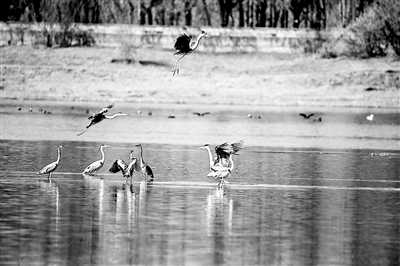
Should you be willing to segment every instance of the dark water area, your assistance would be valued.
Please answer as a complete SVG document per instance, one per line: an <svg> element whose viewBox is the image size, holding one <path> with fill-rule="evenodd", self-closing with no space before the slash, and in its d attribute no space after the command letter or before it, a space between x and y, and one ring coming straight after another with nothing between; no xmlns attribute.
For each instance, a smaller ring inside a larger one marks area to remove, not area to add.
<svg viewBox="0 0 400 266"><path fill-rule="evenodd" d="M2 106L0 197L0 262L4 265L398 265L400 244L400 155L398 129L398 113L392 111L374 110L375 117L372 123L364 118L372 110L329 111L313 110L323 116L323 122L318 124L302 119L298 114L299 110L262 110L262 119L248 118L247 113L256 114L254 109L228 110L215 108L210 116L199 117L192 115L192 111L208 111L197 106L154 109L151 105L152 116L146 115L150 108L142 106L140 116L131 106L129 118L102 122L87 131L81 138L75 135L88 123L82 106L72 109L68 104L58 108L50 104L51 115L28 111L26 105L21 112L10 105ZM206 151L197 148L207 142L213 145L241 139L245 142L246 147L234 156L235 168L223 189L217 189L217 180L208 179L208 157ZM142 143L145 161L151 166L155 175L155 181L146 185L140 174L135 174L130 183L119 173L113 175L107 171L118 157L127 161L132 148L138 157L137 143ZM98 148L103 142L111 146L105 149L106 161L97 176L87 176L80 174L90 163L101 158ZM61 143L70 147L62 149L61 163L50 180L36 174L42 167L57 159L57 148ZM170 112L176 114L175 120L166 118Z"/></svg>

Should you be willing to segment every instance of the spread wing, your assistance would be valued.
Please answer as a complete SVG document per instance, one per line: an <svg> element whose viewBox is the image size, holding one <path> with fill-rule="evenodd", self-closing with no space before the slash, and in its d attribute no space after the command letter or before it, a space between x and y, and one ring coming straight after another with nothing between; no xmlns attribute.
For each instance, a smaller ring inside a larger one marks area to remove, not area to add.
<svg viewBox="0 0 400 266"><path fill-rule="evenodd" d="M190 45L191 37L190 37L184 33L183 34L179 36L176 40L174 47L177 52L179 53L188 52L190 49Z"/></svg>
<svg viewBox="0 0 400 266"><path fill-rule="evenodd" d="M134 172L136 172L140 171L140 167L138 159L135 156L131 161L127 167L127 174L129 174L129 176L132 176Z"/></svg>
<svg viewBox="0 0 400 266"><path fill-rule="evenodd" d="M107 113L114 105L114 103L111 104L106 107L101 109L99 112L101 114Z"/></svg>
<svg viewBox="0 0 400 266"><path fill-rule="evenodd" d="M126 170L128 167L126 163L121 159L117 159L112 165L110 169L109 168L109 172L114 173L116 173L120 171L124 174L125 174Z"/></svg>
<svg viewBox="0 0 400 266"><path fill-rule="evenodd" d="M233 143L230 143L226 142L222 144L215 147L215 153L217 154L217 158L215 162L215 164L222 163L222 166L228 166L229 164L228 159L230 154L236 154L239 150L244 148L244 143L241 139L241 141Z"/></svg>

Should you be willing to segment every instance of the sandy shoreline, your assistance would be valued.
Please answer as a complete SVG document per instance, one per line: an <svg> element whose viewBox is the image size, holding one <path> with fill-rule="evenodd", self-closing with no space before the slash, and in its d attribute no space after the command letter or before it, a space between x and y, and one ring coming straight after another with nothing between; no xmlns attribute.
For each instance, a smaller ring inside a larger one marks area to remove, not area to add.
<svg viewBox="0 0 400 266"><path fill-rule="evenodd" d="M367 60L337 59L322 59L311 56L288 54L221 54L195 53L183 59L180 65L180 74L173 77L171 71L176 58L172 55L172 51L141 49L136 52L134 64L111 63L111 59L120 58L117 48L80 48L54 49L34 48L27 46L1 47L2 67L1 65L2 79L1 100L12 100L68 101L77 102L107 102L189 104L282 106L333 107L355 107L398 108L400 104L400 62L390 58L371 59Z"/></svg>

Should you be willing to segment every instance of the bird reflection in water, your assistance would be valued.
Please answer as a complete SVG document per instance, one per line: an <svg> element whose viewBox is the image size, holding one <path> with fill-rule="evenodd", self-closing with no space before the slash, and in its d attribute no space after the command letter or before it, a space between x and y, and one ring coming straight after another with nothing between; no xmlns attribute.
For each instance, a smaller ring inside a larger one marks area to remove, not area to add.
<svg viewBox="0 0 400 266"><path fill-rule="evenodd" d="M227 190L223 188L222 189L216 188L218 189L211 189L207 197L207 231L210 243L210 249L214 255L213 259L215 264L220 264L224 263L225 245L226 241L224 238L227 236L231 236L232 230L233 206L233 201L230 197Z"/></svg>
<svg viewBox="0 0 400 266"><path fill-rule="evenodd" d="M55 213L55 243L56 247L58 245L59 231L60 209L60 197L59 188L56 182L52 182L51 178L50 180L37 180L37 184L41 192L46 195L46 201L50 204L48 205L53 205L54 203Z"/></svg>

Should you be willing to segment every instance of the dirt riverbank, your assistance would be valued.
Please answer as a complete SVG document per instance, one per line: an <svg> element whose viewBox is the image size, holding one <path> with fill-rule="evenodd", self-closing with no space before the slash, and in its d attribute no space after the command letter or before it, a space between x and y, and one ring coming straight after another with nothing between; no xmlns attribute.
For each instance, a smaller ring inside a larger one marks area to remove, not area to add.
<svg viewBox="0 0 400 266"><path fill-rule="evenodd" d="M128 102L149 103L212 104L283 106L365 107L398 108L400 95L400 61L390 57L364 60L356 60L344 58L332 59L323 59L312 56L293 54L266 54L262 53L240 54L215 54L196 52L182 59L180 63L180 75L172 76L172 70L177 57L172 55L172 50L139 49L136 53L135 58L136 62L132 64L112 63L113 59L121 58L118 49L97 47L56 49L34 48L30 46L10 46L1 48L1 71L2 75L1 98L18 100L75 101Z"/></svg>

